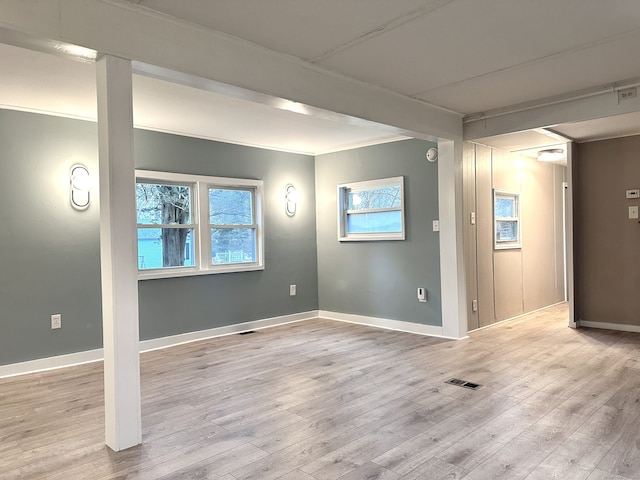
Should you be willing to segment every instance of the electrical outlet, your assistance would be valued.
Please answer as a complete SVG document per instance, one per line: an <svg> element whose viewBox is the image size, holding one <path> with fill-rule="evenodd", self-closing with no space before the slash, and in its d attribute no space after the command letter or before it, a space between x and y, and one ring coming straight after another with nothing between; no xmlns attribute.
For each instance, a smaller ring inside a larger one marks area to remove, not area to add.
<svg viewBox="0 0 640 480"><path fill-rule="evenodd" d="M61 327L61 314L55 314L51 315L51 329L60 329Z"/></svg>
<svg viewBox="0 0 640 480"><path fill-rule="evenodd" d="M290 296L296 296L297 290L297 286L295 285L290 285Z"/></svg>
<svg viewBox="0 0 640 480"><path fill-rule="evenodd" d="M440 231L440 227L439 220L433 220L432 224L432 228L434 232L438 232Z"/></svg>
<svg viewBox="0 0 640 480"><path fill-rule="evenodd" d="M420 287L418 288L417 289L417 297L419 302L426 302L427 300L427 292L425 288L424 287Z"/></svg>
<svg viewBox="0 0 640 480"><path fill-rule="evenodd" d="M638 219L639 217L639 208L636 204L635 206L630 206L628 207L629 215L629 219Z"/></svg>

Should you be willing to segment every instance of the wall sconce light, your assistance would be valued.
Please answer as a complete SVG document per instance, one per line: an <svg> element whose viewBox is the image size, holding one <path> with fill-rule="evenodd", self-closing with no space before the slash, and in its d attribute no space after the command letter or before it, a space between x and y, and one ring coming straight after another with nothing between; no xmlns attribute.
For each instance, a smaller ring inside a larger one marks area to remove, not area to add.
<svg viewBox="0 0 640 480"><path fill-rule="evenodd" d="M84 166L78 164L71 167L70 172L70 198L73 208L77 210L85 210L89 207L90 197L90 177L88 169Z"/></svg>
<svg viewBox="0 0 640 480"><path fill-rule="evenodd" d="M297 203L299 199L299 195L296 189L293 184L288 184L285 188L285 210L287 215L291 217L295 215L297 206Z"/></svg>
<svg viewBox="0 0 640 480"><path fill-rule="evenodd" d="M544 162L550 162L562 160L565 158L564 151L565 150L558 148L554 149L548 149L539 151L537 155L537 160Z"/></svg>

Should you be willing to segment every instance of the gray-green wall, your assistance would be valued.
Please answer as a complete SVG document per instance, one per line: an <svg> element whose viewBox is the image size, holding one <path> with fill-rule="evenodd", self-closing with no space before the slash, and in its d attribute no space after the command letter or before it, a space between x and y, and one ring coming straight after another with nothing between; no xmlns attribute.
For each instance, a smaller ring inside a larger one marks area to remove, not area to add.
<svg viewBox="0 0 640 480"><path fill-rule="evenodd" d="M139 281L140 335L142 340L294 313L318 309L314 174L314 157L293 154L146 131L137 131L134 140L136 166L141 169L178 172L182 173L260 179L264 180L265 196L265 270L259 271ZM293 218L286 215L284 204L285 186L289 183L294 184L301 196L296 214ZM289 284L297 284L297 296L289 296Z"/></svg>
<svg viewBox="0 0 640 480"><path fill-rule="evenodd" d="M432 221L438 217L437 165L425 161L425 152L433 143L412 140L356 149L317 158L148 131L135 130L135 156L136 168L203 175L263 179L265 190L265 270L261 271L139 281L140 337L144 340L317 309L441 326L439 251L438 234L432 231ZM99 236L99 208L97 186L92 193L92 203L88 211L77 212L69 204L69 169L75 162L87 165L97 185L97 129L95 123L0 109L0 275L0 366L102 347ZM405 175L406 241L389 242L337 242L337 184ZM293 182L301 196L296 215L292 219L284 213L284 186ZM62 330L50 330L50 314L62 313ZM415 288L424 287L429 291L428 303L418 303ZM297 296L289 297L289 284L297 284Z"/></svg>
<svg viewBox="0 0 640 480"><path fill-rule="evenodd" d="M96 193L92 196L93 205L87 211L79 212L71 208L69 198L69 168L75 163L84 163L94 175L97 170L97 127L92 123L4 110L0 110L0 241L0 365L102 347L99 236L99 216ZM50 314L62 313L62 330L50 330Z"/></svg>
<svg viewBox="0 0 640 480"><path fill-rule="evenodd" d="M97 178L97 129L94 123L0 109L0 258L0 365L99 348L102 344L98 195L94 190L90 208L83 212L74 211L69 204L69 169L76 161L87 165L92 175ZM314 175L314 158L310 157L146 131L135 131L136 167L208 175L263 179L265 190L265 271L139 281L140 329L142 340L270 317L318 309ZM290 219L284 212L284 186L293 182L302 196L296 216ZM53 312L62 314L62 330L50 330L50 316ZM289 297L289 284L297 284L297 296Z"/></svg>
<svg viewBox="0 0 640 480"><path fill-rule="evenodd" d="M321 310L369 316L438 326L442 325L439 252L439 234L432 231L432 221L438 219L438 203L437 164L428 162L425 157L426 152L434 143L414 139L317 156L316 161L316 179L318 246L319 301ZM405 176L405 209L406 241L339 242L337 230L337 184L400 176ZM428 303L419 303L416 297L417 287L425 287L428 292Z"/></svg>

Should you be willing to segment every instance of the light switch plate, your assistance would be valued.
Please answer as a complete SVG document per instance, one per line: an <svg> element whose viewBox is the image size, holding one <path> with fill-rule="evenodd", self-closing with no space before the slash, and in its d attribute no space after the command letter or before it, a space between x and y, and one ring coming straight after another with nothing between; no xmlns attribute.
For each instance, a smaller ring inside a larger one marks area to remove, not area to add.
<svg viewBox="0 0 640 480"><path fill-rule="evenodd" d="M638 219L639 217L639 208L636 204L635 206L629 206L629 219Z"/></svg>

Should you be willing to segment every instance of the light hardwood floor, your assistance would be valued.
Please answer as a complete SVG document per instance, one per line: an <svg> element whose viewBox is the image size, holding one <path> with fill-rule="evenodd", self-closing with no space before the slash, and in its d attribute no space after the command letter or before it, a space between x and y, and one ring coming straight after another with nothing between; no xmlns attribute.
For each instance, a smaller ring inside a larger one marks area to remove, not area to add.
<svg viewBox="0 0 640 480"><path fill-rule="evenodd" d="M115 454L103 445L102 365L94 364L0 380L0 479L59 480L88 479L219 480L431 479L640 479L640 334L568 328L566 306L556 306L514 321L472 333L469 340L451 341L324 320L304 322L184 345L142 355L143 445ZM484 385L475 391L443 383L452 376Z"/></svg>

